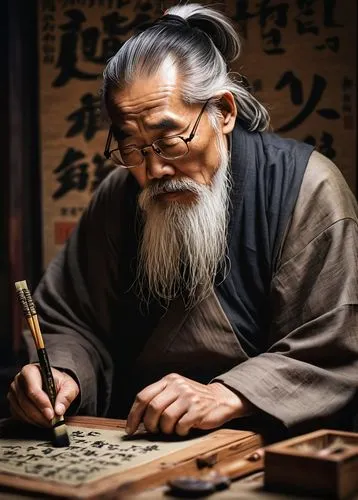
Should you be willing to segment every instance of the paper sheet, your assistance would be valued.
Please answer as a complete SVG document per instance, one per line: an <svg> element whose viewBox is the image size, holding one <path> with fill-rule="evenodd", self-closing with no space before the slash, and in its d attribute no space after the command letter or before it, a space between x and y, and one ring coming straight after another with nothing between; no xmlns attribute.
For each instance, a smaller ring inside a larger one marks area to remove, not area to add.
<svg viewBox="0 0 358 500"><path fill-rule="evenodd" d="M189 446L202 438L167 441L155 440L155 436L146 438L140 436L128 437L123 430L106 430L72 426L68 427L71 444L66 448L55 448L50 441L30 439L0 438L0 472L11 473L24 476L76 486L97 480L111 474L124 471L135 466L144 464Z"/></svg>

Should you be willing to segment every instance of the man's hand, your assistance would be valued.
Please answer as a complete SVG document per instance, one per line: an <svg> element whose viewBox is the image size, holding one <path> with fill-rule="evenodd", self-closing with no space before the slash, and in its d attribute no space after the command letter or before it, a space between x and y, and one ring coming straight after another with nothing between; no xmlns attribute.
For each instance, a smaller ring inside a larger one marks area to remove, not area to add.
<svg viewBox="0 0 358 500"><path fill-rule="evenodd" d="M159 381L150 385L138 393L128 416L126 430L130 435L136 431L141 420L149 432L156 432L161 431L167 434L174 433L183 436L187 434L191 428L204 429L210 429L219 427L231 419L246 415L251 412L252 407L248 401L240 397L221 383L213 383L205 385L173 373L166 376Z"/></svg>
<svg viewBox="0 0 358 500"><path fill-rule="evenodd" d="M55 413L48 396L42 387L43 385L39 366L35 364L30 364L23 367L21 371L16 375L11 385L7 396L9 403L12 416L17 419L35 425L49 427L51 420L55 415ZM55 406L56 415L62 416L70 405L78 395L79 389L78 385L73 378L69 375L56 369L52 368L54 378L56 386L57 394Z"/></svg>

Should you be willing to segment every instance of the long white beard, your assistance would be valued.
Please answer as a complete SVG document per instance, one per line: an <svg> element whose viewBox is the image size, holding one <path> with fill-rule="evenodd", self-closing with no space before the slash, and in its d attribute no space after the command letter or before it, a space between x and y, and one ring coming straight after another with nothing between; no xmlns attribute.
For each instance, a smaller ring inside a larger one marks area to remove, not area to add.
<svg viewBox="0 0 358 500"><path fill-rule="evenodd" d="M216 275L220 265L224 265L227 246L227 234L230 181L229 170L229 155L223 138L218 137L217 141L220 159L220 164L209 186L200 184L188 178L159 180L154 181L143 190L139 197L139 205L146 217L140 246L137 279L141 299L148 300L153 297L165 306L172 300L181 294L188 308L206 298L213 288ZM164 207L156 198L158 194L180 190L189 190L195 194L195 201L189 204L170 202Z"/></svg>

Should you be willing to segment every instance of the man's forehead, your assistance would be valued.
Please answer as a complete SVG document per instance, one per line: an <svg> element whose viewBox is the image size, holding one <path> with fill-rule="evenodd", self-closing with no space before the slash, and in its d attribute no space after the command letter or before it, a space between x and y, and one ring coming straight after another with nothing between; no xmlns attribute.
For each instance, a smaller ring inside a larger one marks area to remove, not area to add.
<svg viewBox="0 0 358 500"><path fill-rule="evenodd" d="M176 67L168 57L159 68L152 74L147 75L142 73L135 75L132 80L120 89L111 89L107 101L110 114L116 115L120 118L125 115L137 115L144 112L150 112L163 109L170 107L177 107L184 104L182 97L182 83Z"/></svg>
<svg viewBox="0 0 358 500"><path fill-rule="evenodd" d="M166 89L150 93L146 92L142 95L138 93L135 98L132 95L130 99L120 91L118 93L114 92L112 97L108 102L108 112L113 124L120 126L139 120L146 123L146 125L153 129L166 128L170 128L174 122L181 121L182 118L186 118L190 112L190 106L184 102L179 92L170 92Z"/></svg>
<svg viewBox="0 0 358 500"><path fill-rule="evenodd" d="M170 89L161 89L155 92L138 92L134 95L129 95L122 90L119 91L113 90L108 101L108 107L110 114L116 115L119 118L127 116L138 115L142 113L152 113L164 111L173 107L179 107L182 103L180 97Z"/></svg>

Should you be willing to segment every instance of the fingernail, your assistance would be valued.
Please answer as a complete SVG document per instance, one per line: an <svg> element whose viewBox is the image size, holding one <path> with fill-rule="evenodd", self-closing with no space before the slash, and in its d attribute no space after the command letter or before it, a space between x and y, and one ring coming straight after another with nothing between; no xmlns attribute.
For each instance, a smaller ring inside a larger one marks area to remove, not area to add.
<svg viewBox="0 0 358 500"><path fill-rule="evenodd" d="M56 404L55 410L57 415L63 415L65 411L65 406L61 403L57 403L59 404Z"/></svg>
<svg viewBox="0 0 358 500"><path fill-rule="evenodd" d="M43 411L43 413L46 418L46 419L51 420L54 416L54 411L50 408L45 408Z"/></svg>

